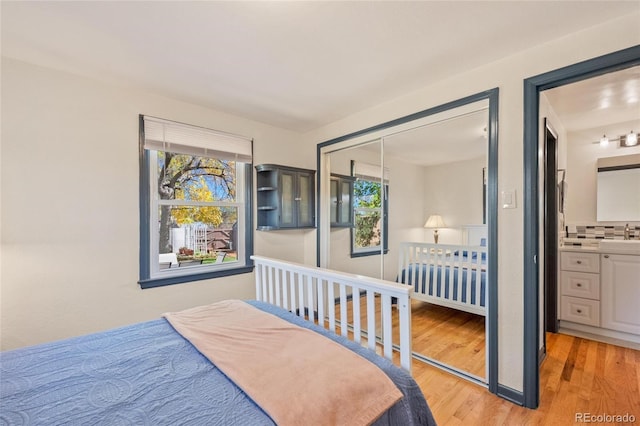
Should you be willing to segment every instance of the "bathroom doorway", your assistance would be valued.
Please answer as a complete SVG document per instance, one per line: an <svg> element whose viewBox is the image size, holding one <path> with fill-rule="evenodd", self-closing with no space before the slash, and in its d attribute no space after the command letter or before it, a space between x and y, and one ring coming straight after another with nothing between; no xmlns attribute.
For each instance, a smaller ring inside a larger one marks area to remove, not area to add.
<svg viewBox="0 0 640 426"><path fill-rule="evenodd" d="M524 83L524 157L525 161L524 174L524 315L524 371L523 384L524 406L535 409L539 404L539 372L541 340L540 335L541 323L544 319L539 306L545 304L543 288L546 275L546 268L557 268L557 265L544 261L547 257L544 244L539 243L544 236L544 211L540 206L544 202L545 190L539 175L544 173L543 167L544 163L539 161L539 154L544 135L540 128L540 114L541 98L545 91L640 65L640 45L526 79Z"/></svg>

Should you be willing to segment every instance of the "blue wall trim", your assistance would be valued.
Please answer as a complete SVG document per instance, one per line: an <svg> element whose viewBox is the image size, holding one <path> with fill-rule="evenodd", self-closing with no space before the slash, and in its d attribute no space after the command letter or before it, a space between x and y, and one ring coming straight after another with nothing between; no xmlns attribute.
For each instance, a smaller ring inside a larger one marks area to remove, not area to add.
<svg viewBox="0 0 640 426"><path fill-rule="evenodd" d="M140 280L139 283L141 288L144 289L159 287L196 281L216 278L253 272L254 266L252 265L230 269L197 273L186 275L154 279Z"/></svg>
<svg viewBox="0 0 640 426"><path fill-rule="evenodd" d="M539 95L541 91L568 84L640 64L640 46L635 46L575 64L529 78L524 81L524 179L523 198L524 220L524 323L523 384L524 405L529 408L537 408L539 404L539 326L538 309L540 302L538 296L538 287L539 273L536 258L539 254L538 239L539 232L538 219L539 196L538 185L538 145Z"/></svg>
<svg viewBox="0 0 640 426"><path fill-rule="evenodd" d="M498 388L497 394L501 397L510 401L515 404L523 406L524 404L524 397L523 393L503 385L499 385Z"/></svg>

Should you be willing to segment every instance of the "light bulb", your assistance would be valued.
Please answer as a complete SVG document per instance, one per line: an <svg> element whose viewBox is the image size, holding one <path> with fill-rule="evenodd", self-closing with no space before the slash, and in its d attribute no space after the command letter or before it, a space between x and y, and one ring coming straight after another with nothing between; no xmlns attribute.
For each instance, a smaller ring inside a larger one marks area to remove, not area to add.
<svg viewBox="0 0 640 426"><path fill-rule="evenodd" d="M637 145L638 141L637 138L637 134L636 134L632 131L626 136L625 145L628 146L633 146Z"/></svg>
<svg viewBox="0 0 640 426"><path fill-rule="evenodd" d="M603 135L603 136L600 140L600 146L604 147L608 146L609 142L609 139L605 136L607 135Z"/></svg>

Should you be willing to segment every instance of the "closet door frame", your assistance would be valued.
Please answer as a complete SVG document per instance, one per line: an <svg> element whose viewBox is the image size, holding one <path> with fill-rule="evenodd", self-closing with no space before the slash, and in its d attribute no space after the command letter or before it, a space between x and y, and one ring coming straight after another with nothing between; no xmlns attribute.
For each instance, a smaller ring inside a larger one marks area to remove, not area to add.
<svg viewBox="0 0 640 426"><path fill-rule="evenodd" d="M324 161L331 149L346 146L349 140L364 139L370 134L383 131L397 126L401 126L420 119L480 101L487 100L489 104L487 136L488 140L487 201L487 235L488 239L487 250L488 262L487 281L488 285L487 294L487 308L486 329L487 347L486 368L487 372L486 383L479 383L488 387L490 392L513 401L512 391L509 387L498 385L498 294L497 290L498 240L497 236L498 200L498 108L499 88L494 88L489 90L478 93L364 129L317 144L318 195L317 214L317 266L323 266L321 239L329 237L329 229L322 219L328 212L324 212L328 189L323 181L330 173L329 161ZM467 379L477 382L468 376Z"/></svg>

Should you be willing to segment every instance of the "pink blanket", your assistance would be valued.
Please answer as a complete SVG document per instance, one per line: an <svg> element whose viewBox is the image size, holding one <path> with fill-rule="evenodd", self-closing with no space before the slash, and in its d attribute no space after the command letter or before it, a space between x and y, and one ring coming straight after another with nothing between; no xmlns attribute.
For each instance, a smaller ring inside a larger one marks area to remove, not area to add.
<svg viewBox="0 0 640 426"><path fill-rule="evenodd" d="M323 425L369 425L403 396L385 373L372 363L339 344L315 332L295 325L238 300L230 300L164 315L174 328L254 400L276 423L281 426L306 424Z"/></svg>

